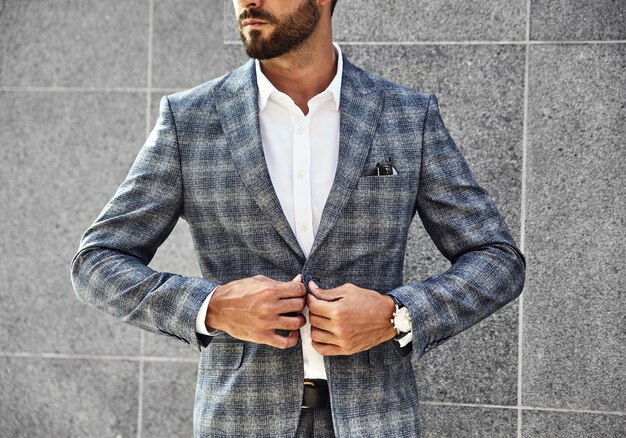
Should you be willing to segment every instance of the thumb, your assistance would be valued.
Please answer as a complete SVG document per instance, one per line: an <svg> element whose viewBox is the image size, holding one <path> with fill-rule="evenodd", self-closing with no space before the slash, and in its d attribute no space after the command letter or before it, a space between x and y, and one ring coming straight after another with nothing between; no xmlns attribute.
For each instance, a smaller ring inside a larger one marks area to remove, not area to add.
<svg viewBox="0 0 626 438"><path fill-rule="evenodd" d="M299 274L290 281L295 282L299 283L302 282L302 274Z"/></svg>
<svg viewBox="0 0 626 438"><path fill-rule="evenodd" d="M325 290L319 287L314 281L310 281L308 284L309 289L314 296L318 299L326 301L334 301L338 300L343 297L340 292L335 289L331 289Z"/></svg>

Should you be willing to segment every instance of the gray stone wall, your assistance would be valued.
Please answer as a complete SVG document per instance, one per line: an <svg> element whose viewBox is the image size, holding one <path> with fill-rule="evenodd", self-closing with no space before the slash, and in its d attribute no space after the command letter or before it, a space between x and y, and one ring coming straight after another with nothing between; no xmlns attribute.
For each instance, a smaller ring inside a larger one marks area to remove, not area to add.
<svg viewBox="0 0 626 438"><path fill-rule="evenodd" d="M489 319L431 352L415 365L421 393L425 437L626 437L626 283L624 279L626 168L626 2L622 0L451 0L432 2L421 0L340 0L335 15L335 38L353 62L399 82L438 95L445 122L480 180L491 192L528 259L527 285L522 297ZM0 437L191 437L197 353L183 344L134 329L76 301L70 283L68 266L81 236L120 184L155 120L159 96L217 77L243 60L229 1L175 0L3 0L0 7ZM187 228L180 222L151 265L155 268L190 275L199 275ZM408 246L406 279L416 281L447 267L417 223Z"/></svg>

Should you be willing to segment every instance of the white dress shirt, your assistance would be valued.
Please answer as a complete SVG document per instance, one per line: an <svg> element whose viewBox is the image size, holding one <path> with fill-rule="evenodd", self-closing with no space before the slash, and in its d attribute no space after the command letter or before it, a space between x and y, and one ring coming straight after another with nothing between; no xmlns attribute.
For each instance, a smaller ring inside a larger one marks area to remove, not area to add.
<svg viewBox="0 0 626 438"><path fill-rule="evenodd" d="M304 114L288 95L277 90L262 72L259 61L255 61L258 93L259 122L264 153L269 174L283 211L305 256L308 257L319 226L322 213L334 179L338 160L340 125L339 109L343 64L341 51L338 45L334 44L337 56L337 73L326 89L308 101L308 114ZM308 318L308 308L304 309L307 324L299 330L302 342L305 379L327 379L323 358L312 346ZM197 316L196 329L198 333L214 335L218 332L209 333L205 325L205 321L211 293L204 302Z"/></svg>

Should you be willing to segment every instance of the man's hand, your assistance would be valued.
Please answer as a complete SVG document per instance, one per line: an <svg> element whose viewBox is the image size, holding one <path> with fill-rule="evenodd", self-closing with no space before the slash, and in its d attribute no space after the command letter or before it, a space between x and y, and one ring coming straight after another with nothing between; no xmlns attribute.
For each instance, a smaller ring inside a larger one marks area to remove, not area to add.
<svg viewBox="0 0 626 438"><path fill-rule="evenodd" d="M306 296L306 303L309 308L309 320L311 324L311 335L313 347L321 354L325 356L336 355L350 355L373 347L394 337L396 333L391 321L395 308L395 304L392 298L369 289L364 289L348 283L333 289L323 290L311 281L308 286L312 293Z"/></svg>
<svg viewBox="0 0 626 438"><path fill-rule="evenodd" d="M223 331L238 339L265 344L284 349L294 346L297 342L299 330L306 322L305 317L301 314L305 304L306 289L299 275L290 282L280 282L261 275L237 280L217 287L211 298L206 317L205 324L209 327ZM290 331L289 336L281 336L275 332L279 329Z"/></svg>

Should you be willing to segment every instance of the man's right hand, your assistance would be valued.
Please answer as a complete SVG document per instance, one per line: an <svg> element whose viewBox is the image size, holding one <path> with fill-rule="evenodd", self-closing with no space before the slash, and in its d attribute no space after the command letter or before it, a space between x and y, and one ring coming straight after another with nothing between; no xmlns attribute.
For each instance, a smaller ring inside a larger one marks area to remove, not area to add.
<svg viewBox="0 0 626 438"><path fill-rule="evenodd" d="M305 306L306 289L299 275L290 282L280 282L261 275L237 280L218 286L214 291L209 304L205 324L209 327L223 331L236 338L251 342L270 345L282 349L293 347L297 342L299 329L306 324L306 319L301 313ZM286 330L290 332L288 336L280 336L275 330Z"/></svg>

